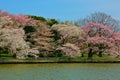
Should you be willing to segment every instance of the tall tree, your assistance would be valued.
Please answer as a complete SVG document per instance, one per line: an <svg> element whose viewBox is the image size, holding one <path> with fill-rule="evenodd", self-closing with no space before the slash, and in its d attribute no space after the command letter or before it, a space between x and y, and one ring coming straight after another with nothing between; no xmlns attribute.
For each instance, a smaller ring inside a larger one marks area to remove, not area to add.
<svg viewBox="0 0 120 80"><path fill-rule="evenodd" d="M41 56L54 56L52 52L54 48L53 37L53 35L49 27L47 25L45 26L40 26L38 30L37 28L37 31L34 35L33 33L33 38L35 41L35 46L39 51Z"/></svg>
<svg viewBox="0 0 120 80"><path fill-rule="evenodd" d="M54 33L55 33L54 37L56 44L56 50L58 50L58 49L63 51L63 53L64 51L67 56L72 56L70 57L75 56L79 54L80 56L80 49L77 44L76 46L76 44L79 40L83 39L82 34L82 29L76 26L71 25L59 24L55 24L57 25L53 25L51 28Z"/></svg>
<svg viewBox="0 0 120 80"><path fill-rule="evenodd" d="M115 41L116 43L116 39L118 39L117 40L120 44L119 39L120 34L116 35L115 34L109 27L105 26L102 24L100 24L91 22L86 25L87 26L82 27L82 28L84 32L84 36L86 36L85 39L87 40L85 40L88 45L88 59L92 59L92 55L95 51L96 53L99 52L99 56L101 56L102 53L105 52L112 55L120 55L120 53L118 54L116 54L116 53L112 51L112 52L107 52L110 51L112 49L113 51L114 46L116 46ZM117 38L115 37L119 37ZM115 52L115 49L114 50Z"/></svg>
<svg viewBox="0 0 120 80"><path fill-rule="evenodd" d="M96 12L98 13L94 13L87 17L83 19L81 19L75 22L76 25L80 26L84 26L88 24L90 22L98 23L108 26L115 32L119 32L120 30L120 21L115 19L110 16L106 14L101 12Z"/></svg>
<svg viewBox="0 0 120 80"><path fill-rule="evenodd" d="M22 28L18 28L16 29L12 26L11 26L13 23L11 19L11 18L3 16L3 18L1 15L0 20L1 20L0 23L0 48L5 49L3 48L7 49L8 52L17 56L15 57L18 58L23 59L28 57L28 55L32 55L31 54L36 57L37 57L37 55L39 52L37 50L33 49L32 50L26 42L24 38L25 38L25 34L23 29Z"/></svg>

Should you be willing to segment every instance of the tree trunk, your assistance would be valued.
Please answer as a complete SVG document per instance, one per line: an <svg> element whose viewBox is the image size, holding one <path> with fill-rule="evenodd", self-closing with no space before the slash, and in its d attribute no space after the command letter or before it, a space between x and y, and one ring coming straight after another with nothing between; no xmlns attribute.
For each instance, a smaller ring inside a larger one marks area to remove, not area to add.
<svg viewBox="0 0 120 80"><path fill-rule="evenodd" d="M81 57L84 57L84 53L83 52Z"/></svg>
<svg viewBox="0 0 120 80"><path fill-rule="evenodd" d="M90 48L88 54L88 60L92 60L92 48Z"/></svg>
<svg viewBox="0 0 120 80"><path fill-rule="evenodd" d="M100 57L104 56L102 54L102 50L101 52L100 50L98 56Z"/></svg>

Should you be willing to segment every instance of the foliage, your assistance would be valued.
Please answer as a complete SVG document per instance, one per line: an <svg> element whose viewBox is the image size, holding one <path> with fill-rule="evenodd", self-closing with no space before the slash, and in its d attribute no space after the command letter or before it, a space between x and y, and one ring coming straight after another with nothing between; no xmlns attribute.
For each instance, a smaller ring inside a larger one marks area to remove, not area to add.
<svg viewBox="0 0 120 80"><path fill-rule="evenodd" d="M64 44L62 47L57 48L59 49L57 50L62 50L65 54L66 56L70 57L81 56L79 47L75 46L76 45L69 43Z"/></svg>
<svg viewBox="0 0 120 80"><path fill-rule="evenodd" d="M117 51L114 49L112 49L116 46L115 42L116 43L116 37L118 40L117 41L120 42L120 37L118 35L120 34L116 35L115 34L109 27L102 25L104 24L99 24L91 22L90 23L83 27L82 28L84 32L85 33L83 33L85 37L84 36L85 40L85 41L88 45L88 49L89 47L88 52L90 55L91 53L91 55L88 56L91 57L92 57L92 54L92 53L96 53L99 52L100 54L104 52L109 54L112 55L118 55L116 56L120 55L120 53L118 54L117 54L113 51Z"/></svg>
<svg viewBox="0 0 120 80"><path fill-rule="evenodd" d="M43 22L47 22L47 21L44 17L40 16L29 15L27 16L36 20L39 20Z"/></svg>
<svg viewBox="0 0 120 80"><path fill-rule="evenodd" d="M21 59L25 59L29 57L30 56L32 56L36 58L45 56L46 57L58 55L56 56L61 56L67 55L65 56L73 57L80 56L85 53L88 53L88 58L92 57L92 54L96 54L95 53L102 57L103 53L116 57L120 57L120 35L116 30L119 25L118 26L118 21L117 21L113 19L109 16L105 14L101 13L92 14L92 16L87 19L83 20L81 21L83 22L77 22L81 25L85 25L81 27L74 26L73 23L69 22L70 21L62 22L65 24L57 24L60 23L58 20L54 19L46 19L43 17L37 16L33 16L17 15L13 15L6 12L2 12L0 9L0 54L4 53L9 55L15 55L15 57ZM94 22L89 22L92 21ZM64 53L66 54L61 54Z"/></svg>
<svg viewBox="0 0 120 80"><path fill-rule="evenodd" d="M4 48L8 49L8 52L12 54L15 54L16 56L16 58L25 58L32 53L34 54L38 54L39 52L35 49L30 49L29 45L28 44L25 40L25 33L22 27L24 27L26 25L31 25L31 19L28 19L27 17L20 15L16 16L9 14L6 12L0 12L0 48ZM33 22L34 24L34 21Z"/></svg>
<svg viewBox="0 0 120 80"><path fill-rule="evenodd" d="M14 55L12 54L0 54L0 57L14 57Z"/></svg>
<svg viewBox="0 0 120 80"><path fill-rule="evenodd" d="M26 26L23 28L25 32L25 34L29 33L34 32L36 31L35 27L31 26Z"/></svg>
<svg viewBox="0 0 120 80"><path fill-rule="evenodd" d="M6 19L7 17L6 22L8 18L8 22L10 23L6 24L7 26L4 27L8 27L12 26L14 28L18 28L26 26L33 26L38 25L38 22L37 22L31 18L28 18L28 17L21 14L17 15L13 15L6 12L2 12L0 9L0 14L1 18L4 18L5 17ZM2 19L2 20L3 20L4 19Z"/></svg>
<svg viewBox="0 0 120 80"><path fill-rule="evenodd" d="M79 40L82 39L82 30L76 26L68 25L60 24L56 24L58 25L53 25L51 29L57 32L58 33L60 34L58 34L60 37L62 42L65 43L75 43Z"/></svg>
<svg viewBox="0 0 120 80"><path fill-rule="evenodd" d="M54 47L52 35L53 37L53 35L49 27L47 25L43 27L38 27L40 28L36 30L38 31L33 35L33 39L35 40L35 46L39 51L42 56L50 56L53 54L49 52L53 51Z"/></svg>
<svg viewBox="0 0 120 80"><path fill-rule="evenodd" d="M66 53L64 54L70 57L78 56L79 55L80 57L80 49L81 48L77 47L76 43L80 40L83 39L82 36L82 29L80 29L80 28L76 26L70 25L66 24L68 25L62 24L58 24L54 25L51 27L52 31L56 32L55 39L56 41L57 39L56 43L57 41L56 46L57 50L60 50L64 53ZM58 53L56 54L60 54L62 53Z"/></svg>
<svg viewBox="0 0 120 80"><path fill-rule="evenodd" d="M58 24L60 22L55 19L48 19L47 22L48 25L51 26L55 24Z"/></svg>
<svg viewBox="0 0 120 80"><path fill-rule="evenodd" d="M0 47L5 48L7 48L9 52L9 53L16 54L16 57L19 58L23 58L28 57L26 56L30 54L28 53L31 53L31 50L28 44L25 42L24 37L24 31L21 29L1 29L0 32L2 35L0 35L1 36L0 39ZM33 50L32 52L36 54L36 50Z"/></svg>

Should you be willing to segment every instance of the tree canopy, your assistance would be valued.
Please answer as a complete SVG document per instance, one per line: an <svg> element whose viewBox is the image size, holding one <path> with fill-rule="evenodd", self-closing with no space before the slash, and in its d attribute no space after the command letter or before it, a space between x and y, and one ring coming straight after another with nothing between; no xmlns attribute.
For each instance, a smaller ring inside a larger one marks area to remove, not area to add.
<svg viewBox="0 0 120 80"><path fill-rule="evenodd" d="M47 19L43 17L37 16L27 16L20 14L21 15L16 15L10 14L6 12L0 11L0 53L4 52L9 54L13 54L17 57L15 58L24 59L25 59L31 56L35 58L42 57L49 57L59 55L71 57L81 56L87 53L88 55L88 59L92 59L92 55L95 54L96 54L100 57L102 57L104 53L105 54L115 57L120 57L120 35L118 30L119 26L119 21L116 20L109 16L104 13L97 13L91 14L91 16L87 18L80 20L79 19L77 23L78 26L74 26L76 25L67 22L60 24L60 22L58 20L54 19ZM82 26L81 27L77 27L79 26Z"/></svg>

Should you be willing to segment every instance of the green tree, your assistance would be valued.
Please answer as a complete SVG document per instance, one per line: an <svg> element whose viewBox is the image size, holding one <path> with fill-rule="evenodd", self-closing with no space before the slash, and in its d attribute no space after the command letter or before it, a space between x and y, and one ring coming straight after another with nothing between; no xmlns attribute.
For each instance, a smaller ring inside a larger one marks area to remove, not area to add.
<svg viewBox="0 0 120 80"><path fill-rule="evenodd" d="M47 22L48 25L51 26L55 24L58 24L60 22L58 20L54 19L48 19Z"/></svg>
<svg viewBox="0 0 120 80"><path fill-rule="evenodd" d="M47 21L44 17L40 16L28 15L28 17L33 18L35 20L39 20L43 22L47 22Z"/></svg>

